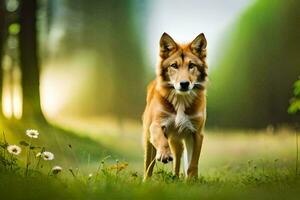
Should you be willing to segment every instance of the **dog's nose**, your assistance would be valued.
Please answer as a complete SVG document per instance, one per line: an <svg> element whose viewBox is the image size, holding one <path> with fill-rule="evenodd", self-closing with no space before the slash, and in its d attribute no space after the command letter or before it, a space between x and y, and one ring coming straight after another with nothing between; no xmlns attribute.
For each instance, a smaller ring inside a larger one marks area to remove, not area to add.
<svg viewBox="0 0 300 200"><path fill-rule="evenodd" d="M181 81L180 84L182 92L183 91L187 91L189 86L189 81Z"/></svg>

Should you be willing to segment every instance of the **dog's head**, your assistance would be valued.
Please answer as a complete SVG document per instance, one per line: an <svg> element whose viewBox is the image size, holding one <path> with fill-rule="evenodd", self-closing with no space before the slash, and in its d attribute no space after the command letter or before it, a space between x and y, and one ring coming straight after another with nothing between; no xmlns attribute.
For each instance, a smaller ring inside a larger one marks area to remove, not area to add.
<svg viewBox="0 0 300 200"><path fill-rule="evenodd" d="M159 78L159 85L162 87L175 89L176 93L184 95L184 94L188 94L193 90L199 89L201 90L205 89L205 85L207 78L206 50L207 42L205 37L203 33L199 35L190 43L186 45L180 45L175 42L166 32L161 36L160 43L160 53L161 61L157 69L157 75Z"/></svg>

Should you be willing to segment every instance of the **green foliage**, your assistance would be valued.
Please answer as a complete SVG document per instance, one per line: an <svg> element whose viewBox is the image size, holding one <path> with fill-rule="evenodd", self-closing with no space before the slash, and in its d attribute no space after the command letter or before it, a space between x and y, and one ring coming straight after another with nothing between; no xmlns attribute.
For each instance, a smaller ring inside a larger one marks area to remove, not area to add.
<svg viewBox="0 0 300 200"><path fill-rule="evenodd" d="M14 23L10 25L8 29L10 34L15 35L17 35L20 31L20 24Z"/></svg>
<svg viewBox="0 0 300 200"><path fill-rule="evenodd" d="M294 92L294 97L291 101L290 105L288 109L288 113L293 114L298 113L296 112L300 111L300 77L299 80L297 80L294 84L294 89L293 94Z"/></svg>
<svg viewBox="0 0 300 200"><path fill-rule="evenodd" d="M262 0L256 2L241 16L239 20L232 28L229 32L230 36L225 41L219 45L221 50L219 51L221 56L217 64L211 73L210 79L211 83L208 92L208 125L233 128L263 128L270 124L277 125L279 124L299 121L299 119L291 118L286 111L290 97L290 86L300 73L300 59L298 55L300 50L299 44L300 42L300 14L297 9L300 5L300 1L282 1Z"/></svg>
<svg viewBox="0 0 300 200"><path fill-rule="evenodd" d="M294 94L296 97L300 97L300 77L299 80L296 81L294 85Z"/></svg>

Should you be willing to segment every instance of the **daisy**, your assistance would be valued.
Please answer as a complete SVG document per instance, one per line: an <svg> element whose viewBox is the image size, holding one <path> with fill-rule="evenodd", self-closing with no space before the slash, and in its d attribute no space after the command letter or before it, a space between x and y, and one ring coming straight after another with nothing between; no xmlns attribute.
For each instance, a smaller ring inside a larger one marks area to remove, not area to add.
<svg viewBox="0 0 300 200"><path fill-rule="evenodd" d="M53 174L57 174L62 171L62 167L58 166L54 166L52 169L52 172Z"/></svg>
<svg viewBox="0 0 300 200"><path fill-rule="evenodd" d="M54 154L50 152L46 151L41 154L41 155L44 160L53 160L54 158Z"/></svg>
<svg viewBox="0 0 300 200"><path fill-rule="evenodd" d="M21 148L19 146L15 145L9 145L7 148L8 152L11 154L15 155L19 155L21 152Z"/></svg>
<svg viewBox="0 0 300 200"><path fill-rule="evenodd" d="M29 129L30 130L26 130L26 135L31 138L38 138L39 132L37 130Z"/></svg>

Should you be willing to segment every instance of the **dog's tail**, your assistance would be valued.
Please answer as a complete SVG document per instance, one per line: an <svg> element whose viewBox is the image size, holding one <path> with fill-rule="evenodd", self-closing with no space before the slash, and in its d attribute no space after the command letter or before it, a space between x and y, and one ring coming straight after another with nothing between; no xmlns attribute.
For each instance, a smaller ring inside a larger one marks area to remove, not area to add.
<svg viewBox="0 0 300 200"><path fill-rule="evenodd" d="M184 153L183 157L184 171L184 172L187 177L187 173L189 165L191 161L193 150L193 141L192 137L189 137L184 140Z"/></svg>

